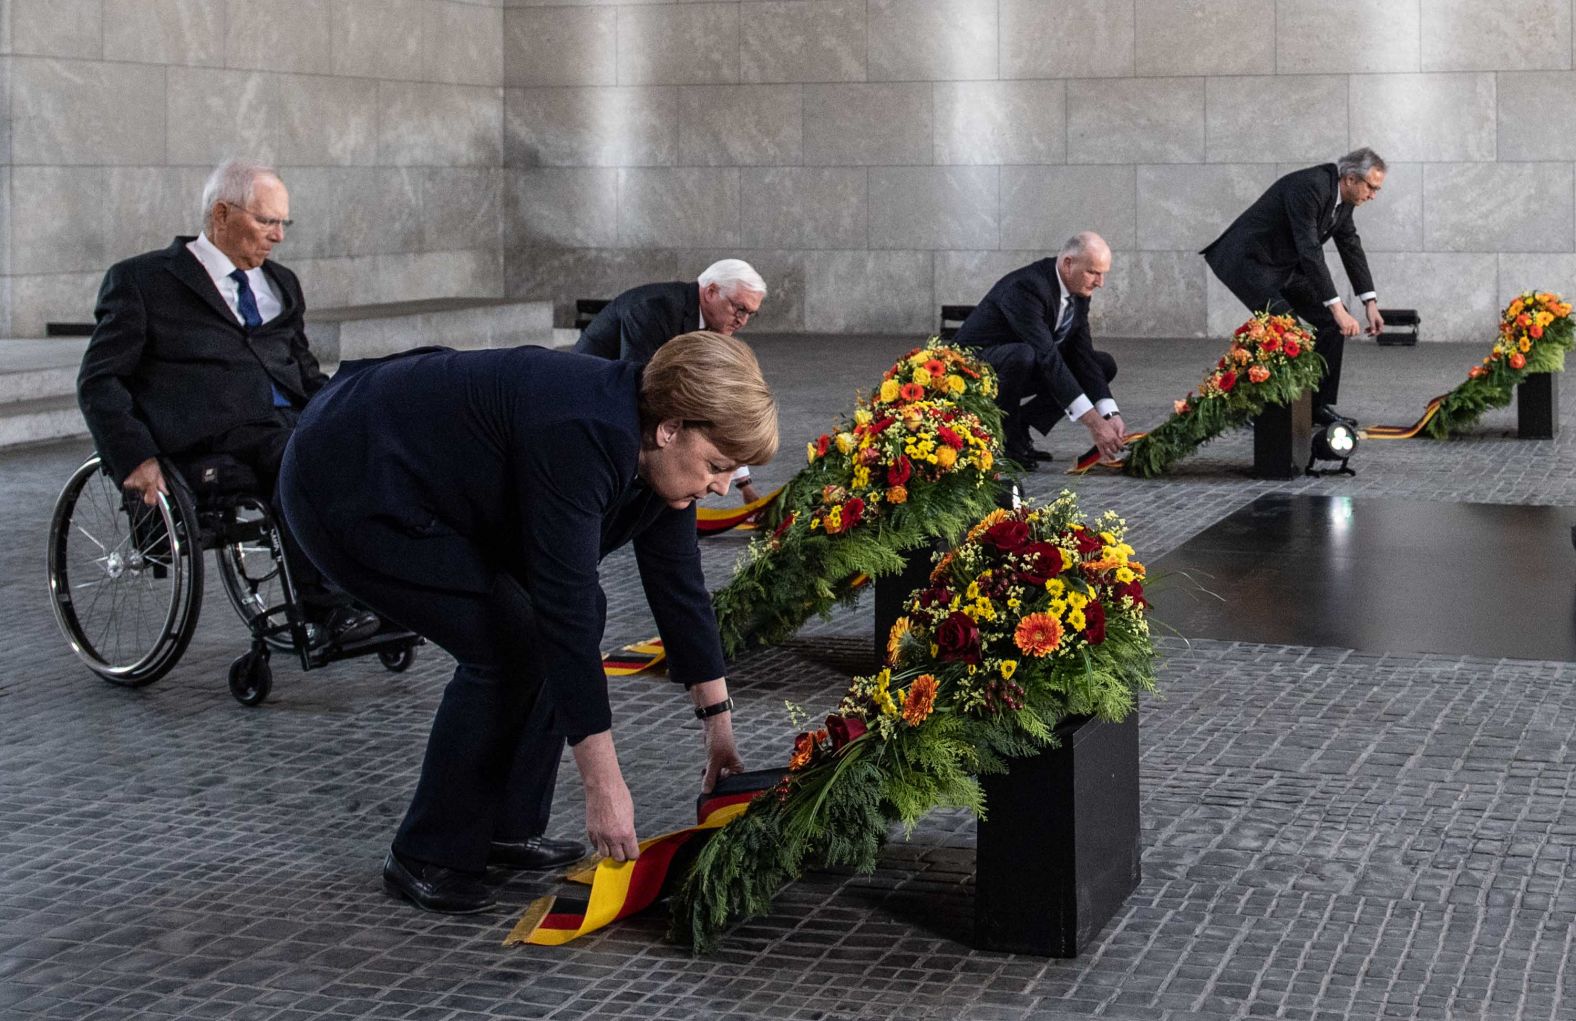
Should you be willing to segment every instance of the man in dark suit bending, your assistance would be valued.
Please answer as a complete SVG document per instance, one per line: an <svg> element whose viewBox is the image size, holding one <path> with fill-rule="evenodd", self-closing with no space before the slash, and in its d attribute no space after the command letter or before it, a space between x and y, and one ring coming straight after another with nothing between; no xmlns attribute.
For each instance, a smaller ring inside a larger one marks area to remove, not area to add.
<svg viewBox="0 0 1576 1021"><path fill-rule="evenodd" d="M227 453L246 465L272 494L283 450L300 412L327 381L309 347L303 326L304 300L296 274L268 258L291 222L288 190L274 169L251 161L229 160L212 172L202 194L203 230L197 237L177 237L169 247L118 262L106 274L95 311L96 326L78 373L78 400L102 460L127 492L152 505L170 489L160 461ZM370 637L380 627L376 615L356 607L297 553L282 516L276 513L303 604L324 638L342 643Z"/></svg>
<svg viewBox="0 0 1576 1021"><path fill-rule="evenodd" d="M998 403L1004 413L1004 445L1007 456L1030 472L1050 456L1033 448L1028 428L1047 433L1063 415L1085 426L1103 457L1115 457L1122 449L1125 426L1108 385L1118 371L1113 357L1092 347L1087 308L1093 291L1102 286L1112 260L1110 248L1098 234L1084 230L1070 239L1058 254L1013 271L996 283L965 320L955 337L956 345L976 348L998 374Z"/></svg>
<svg viewBox="0 0 1576 1021"><path fill-rule="evenodd" d="M584 329L573 350L578 353L645 364L657 349L675 336L698 330L732 336L757 314L767 294L767 284L750 264L740 259L722 259L708 266L694 282L675 281L646 284L622 292L604 307ZM742 466L731 481L747 504L759 499L747 467Z"/></svg>
<svg viewBox="0 0 1576 1021"><path fill-rule="evenodd" d="M1367 334L1378 335L1383 325L1371 276L1353 218L1355 208L1378 195L1386 174L1385 161L1366 146L1343 156L1338 162L1311 167L1281 177L1202 252L1215 275L1253 312L1293 313L1314 329L1316 348L1327 362L1327 371L1313 398L1315 421L1326 424L1345 417L1336 411L1344 342L1363 328L1346 309L1324 262L1323 243L1332 237L1351 284L1364 308Z"/></svg>

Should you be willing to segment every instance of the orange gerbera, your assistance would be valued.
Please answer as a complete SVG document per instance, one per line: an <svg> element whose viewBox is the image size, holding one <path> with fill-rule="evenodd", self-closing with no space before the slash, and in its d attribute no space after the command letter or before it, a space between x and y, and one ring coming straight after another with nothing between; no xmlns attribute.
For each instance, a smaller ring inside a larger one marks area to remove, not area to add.
<svg viewBox="0 0 1576 1021"><path fill-rule="evenodd" d="M932 674L924 674L914 680L906 692L901 713L904 720L909 726L917 726L929 716L933 709L937 693L937 679Z"/></svg>
<svg viewBox="0 0 1576 1021"><path fill-rule="evenodd" d="M910 632L911 626L909 617L903 616L894 621L889 634L886 649L886 662L890 667L895 661L899 647L903 639Z"/></svg>
<svg viewBox="0 0 1576 1021"><path fill-rule="evenodd" d="M1063 632L1060 622L1052 615L1045 613L1033 613L1022 617L1014 634L1014 643L1024 652L1035 657L1042 657L1054 652L1062 640Z"/></svg>

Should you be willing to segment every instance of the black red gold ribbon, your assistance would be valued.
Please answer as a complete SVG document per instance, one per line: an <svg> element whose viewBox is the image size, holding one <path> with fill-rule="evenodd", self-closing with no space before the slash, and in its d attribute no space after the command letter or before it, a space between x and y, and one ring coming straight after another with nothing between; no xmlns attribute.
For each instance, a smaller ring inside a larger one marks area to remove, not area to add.
<svg viewBox="0 0 1576 1021"><path fill-rule="evenodd" d="M1070 466L1065 473L1069 475L1081 475L1096 467L1119 471L1123 469L1124 461L1120 459L1102 459L1098 447L1091 447ZM1134 442L1148 434L1143 432L1125 434L1123 444Z"/></svg>
<svg viewBox="0 0 1576 1021"><path fill-rule="evenodd" d="M738 507L723 509L698 507L696 513L698 534L702 536L715 535L735 528L753 527L753 519L760 511L778 498L783 488L779 487L767 495Z"/></svg>
<svg viewBox="0 0 1576 1021"><path fill-rule="evenodd" d="M645 909L662 895L673 874L674 858L687 843L704 836L742 814L756 795L774 785L782 775L782 770L759 770L724 779L710 795L702 795L697 802L697 825L641 841L639 858L619 863L607 858L572 870L565 875L567 881L591 886L585 901L548 895L531 903L504 941L503 945L527 944L556 947Z"/></svg>
<svg viewBox="0 0 1576 1021"><path fill-rule="evenodd" d="M650 670L655 670L663 667L665 660L665 651L660 637L655 637L647 640L626 645L613 652L605 653L602 657L605 674L611 677L629 676Z"/></svg>
<svg viewBox="0 0 1576 1021"><path fill-rule="evenodd" d="M1382 425L1372 425L1359 430L1358 437L1366 440L1407 439L1415 438L1439 411L1442 404L1448 394L1438 396L1430 400L1422 417L1410 426Z"/></svg>

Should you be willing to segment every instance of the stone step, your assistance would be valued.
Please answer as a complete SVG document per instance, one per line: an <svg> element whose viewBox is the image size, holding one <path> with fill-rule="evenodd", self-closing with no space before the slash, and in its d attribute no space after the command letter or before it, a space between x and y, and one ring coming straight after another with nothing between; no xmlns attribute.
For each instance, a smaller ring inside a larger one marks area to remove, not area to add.
<svg viewBox="0 0 1576 1021"><path fill-rule="evenodd" d="M50 338L46 339L0 339L0 405L23 401L74 394L77 371L86 342L86 338Z"/></svg>
<svg viewBox="0 0 1576 1021"><path fill-rule="evenodd" d="M309 316L306 332L321 362L378 357L431 344L464 349L508 347L529 344L552 346L553 340L551 302L464 299L442 299L425 301L322 310Z"/></svg>
<svg viewBox="0 0 1576 1021"><path fill-rule="evenodd" d="M87 437L88 431L73 393L67 396L55 396L10 402L0 407L0 449L5 449L71 438Z"/></svg>

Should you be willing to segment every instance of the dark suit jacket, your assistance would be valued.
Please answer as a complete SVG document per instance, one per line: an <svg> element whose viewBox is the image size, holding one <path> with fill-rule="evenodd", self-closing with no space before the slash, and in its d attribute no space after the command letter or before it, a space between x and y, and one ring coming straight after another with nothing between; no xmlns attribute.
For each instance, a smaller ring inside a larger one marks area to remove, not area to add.
<svg viewBox="0 0 1576 1021"><path fill-rule="evenodd" d="M1075 318L1060 345L1052 338L1063 290L1054 258L1046 258L1009 273L996 283L960 326L954 343L984 350L998 345L1024 343L1034 349L1038 368L1046 380L1051 396L1065 409L1082 394L1094 402L1111 397L1110 391L1102 372L1085 372L1081 380L1069 364L1074 361L1092 362L1092 342L1088 322L1088 299L1073 295L1071 301Z"/></svg>
<svg viewBox="0 0 1576 1021"><path fill-rule="evenodd" d="M238 426L273 419L271 382L299 408L327 382L308 346L303 327L304 300L295 274L270 260L262 268L281 299L282 313L254 330L236 319L201 263L185 247L192 237L178 237L169 248L140 255L114 265L106 274L95 311L96 325L77 378L79 403L99 452L119 480L150 456L182 454Z"/></svg>
<svg viewBox="0 0 1576 1021"><path fill-rule="evenodd" d="M600 650L606 609L597 567L602 556L633 540L637 566L669 658L671 679L688 684L725 674L714 611L703 577L693 508L671 509L636 478L642 436L637 403L641 366L531 347L461 352L429 348L368 362L347 362L301 416L286 456L286 493L301 493L346 555L369 569L419 587L488 594L497 572L511 572L530 594L539 626L536 641L561 730L572 739L608 728L610 721Z"/></svg>
<svg viewBox="0 0 1576 1021"><path fill-rule="evenodd" d="M1366 258L1352 218L1353 205L1342 203L1332 225L1331 218L1338 195L1338 177L1336 164L1324 164L1287 174L1278 180L1202 252L1221 279L1246 274L1275 289L1295 274L1308 280L1322 300L1338 296L1324 259L1322 244L1332 236L1355 293L1362 294L1374 289Z"/></svg>
<svg viewBox="0 0 1576 1021"><path fill-rule="evenodd" d="M623 292L610 302L586 327L574 348L574 352L606 358L632 361L645 364L658 348L674 337L697 329L700 322L699 285L694 281L646 284Z"/></svg>

